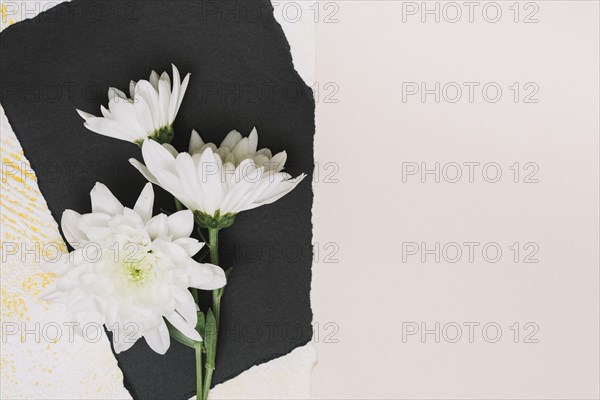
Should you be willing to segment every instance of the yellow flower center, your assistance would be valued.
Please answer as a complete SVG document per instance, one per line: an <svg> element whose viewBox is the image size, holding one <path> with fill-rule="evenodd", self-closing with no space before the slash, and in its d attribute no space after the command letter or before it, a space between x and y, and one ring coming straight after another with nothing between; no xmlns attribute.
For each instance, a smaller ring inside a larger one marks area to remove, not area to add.
<svg viewBox="0 0 600 400"><path fill-rule="evenodd" d="M136 285L141 285L146 282L150 275L153 269L153 264L146 258L148 257L144 257L140 260L133 260L124 262L124 268L126 276L129 282Z"/></svg>

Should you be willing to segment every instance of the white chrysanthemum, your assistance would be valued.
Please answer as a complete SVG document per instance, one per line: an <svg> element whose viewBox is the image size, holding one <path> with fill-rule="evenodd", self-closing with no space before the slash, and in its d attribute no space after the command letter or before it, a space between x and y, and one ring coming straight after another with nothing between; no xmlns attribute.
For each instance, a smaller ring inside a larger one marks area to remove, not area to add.
<svg viewBox="0 0 600 400"><path fill-rule="evenodd" d="M160 76L153 70L148 81L142 79L138 82L130 81L130 99L123 92L115 88L109 88L108 93L109 100L108 109L101 105L102 118L77 109L78 114L85 120L84 126L94 132L111 137L140 144L148 138L164 143L170 142L174 134L172 125L176 117L182 102L189 82L190 74L181 82L179 71L173 64L173 86L168 74L164 72Z"/></svg>
<svg viewBox="0 0 600 400"><path fill-rule="evenodd" d="M133 209L124 207L103 184L97 183L91 192L92 212L84 215L68 209L63 214L61 224L66 238L75 250L63 256L58 264L47 263L47 269L58 277L46 290L43 296L46 300L65 304L73 320L82 328L88 323L105 324L113 333L114 348L117 353L129 349L139 338L144 337L149 346L158 353L164 354L170 346L169 332L164 318L185 335L194 340L202 340L195 328L197 321L197 308L189 287L210 290L224 287L226 280L223 270L216 265L196 263L192 258L204 244L190 237L194 225L192 213L188 210L175 213L169 216L162 214L152 217L154 193L150 182L143 190Z"/></svg>
<svg viewBox="0 0 600 400"><path fill-rule="evenodd" d="M234 215L242 211L251 209L274 202L293 190L306 175L303 174L293 180L289 174L282 172L287 156L284 151L273 156L269 149L264 148L257 151L258 133L254 128L249 137L243 138L239 132L233 131L228 134L219 147L212 143L205 144L197 132L193 130L190 141L189 153L179 153L171 146L167 144L163 145L150 141L145 142L142 148L142 153L146 166L133 158L129 160L147 179L168 191L190 210L212 216Z"/></svg>

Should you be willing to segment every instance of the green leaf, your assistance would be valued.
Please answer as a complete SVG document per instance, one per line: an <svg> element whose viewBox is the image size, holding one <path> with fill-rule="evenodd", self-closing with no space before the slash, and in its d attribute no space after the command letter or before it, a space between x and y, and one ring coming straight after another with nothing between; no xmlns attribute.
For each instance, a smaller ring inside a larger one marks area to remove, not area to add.
<svg viewBox="0 0 600 400"><path fill-rule="evenodd" d="M202 342L197 342L191 339L184 335L173 326L169 321L165 319L166 324L168 328L170 336L177 341L182 344L194 349L196 344Z"/></svg>
<svg viewBox="0 0 600 400"><path fill-rule="evenodd" d="M217 326L216 319L211 309L209 309L206 316L206 320L204 328L204 344L207 356L206 359L206 369L214 369L215 363L216 354L217 334Z"/></svg>
<svg viewBox="0 0 600 400"><path fill-rule="evenodd" d="M204 338L205 334L205 316L203 312L202 311L198 311L197 313L198 319L196 326L196 329L203 338Z"/></svg>
<svg viewBox="0 0 600 400"><path fill-rule="evenodd" d="M185 208L181 202L176 198L174 198L176 209L178 211L180 211L184 209Z"/></svg>

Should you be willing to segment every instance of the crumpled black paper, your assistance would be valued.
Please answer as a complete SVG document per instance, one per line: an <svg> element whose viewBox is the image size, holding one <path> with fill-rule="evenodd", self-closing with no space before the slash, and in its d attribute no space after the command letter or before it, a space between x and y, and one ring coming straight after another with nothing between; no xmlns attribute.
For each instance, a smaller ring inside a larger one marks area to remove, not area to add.
<svg viewBox="0 0 600 400"><path fill-rule="evenodd" d="M286 150L288 154L286 171L295 176L303 172L310 174L296 189L276 203L240 214L234 226L221 232L221 262L224 267L234 267L222 305L222 323L214 385L230 379L252 366L285 354L310 341L312 315L309 299L312 253L311 230L314 106L313 94L294 70L288 44L281 28L274 19L270 1L130 0L113 1L75 0L57 6L35 18L10 27L0 34L0 99L11 124L38 178L38 184L55 219L59 221L64 209L90 212L89 193L96 181L105 183L125 205L132 207L145 182L144 178L126 161L131 157L142 158L136 145L101 136L85 129L76 108L99 115L99 104L107 104L107 88L112 85L128 93L129 80L147 79L151 70L171 72L170 63L176 64L182 75L192 72L191 82L175 124L176 137L173 144L181 151L186 150L192 128L198 129L204 140L219 143L230 130L237 129L246 137L255 125L259 133L259 147L268 147L275 152ZM129 350L116 356L125 378L126 387L136 399L186 399L195 393L194 351L174 341L165 357L152 352L143 339ZM157 195L156 210L174 208L171 196L155 186Z"/></svg>

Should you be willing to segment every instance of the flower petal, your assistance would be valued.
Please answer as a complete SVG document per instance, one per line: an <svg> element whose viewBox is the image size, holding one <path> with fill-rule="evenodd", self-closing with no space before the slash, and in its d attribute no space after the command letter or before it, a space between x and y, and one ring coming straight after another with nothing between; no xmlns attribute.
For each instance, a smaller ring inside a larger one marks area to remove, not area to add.
<svg viewBox="0 0 600 400"><path fill-rule="evenodd" d="M254 127L250 134L248 138L249 140L249 154L252 154L256 153L258 144L258 134L256 128Z"/></svg>
<svg viewBox="0 0 600 400"><path fill-rule="evenodd" d="M66 239L73 248L82 248L87 241L86 235L77 227L77 225L81 216L80 214L72 210L67 209L63 213L61 220L61 228L64 234Z"/></svg>
<svg viewBox="0 0 600 400"><path fill-rule="evenodd" d="M151 173L156 176L158 171L167 171L173 173L175 172L175 159L171 153L159 143L152 140L147 140L142 146L142 154L147 167Z"/></svg>
<svg viewBox="0 0 600 400"><path fill-rule="evenodd" d="M161 79L159 82L159 88L158 105L160 121L160 126L167 126L172 124L175 118L171 118L169 114L169 102L171 98L171 94L170 81L169 83L165 80Z"/></svg>
<svg viewBox="0 0 600 400"><path fill-rule="evenodd" d="M182 247L188 254L191 257L198 253L201 250L205 243L201 242L196 239L187 237L185 238L180 238L175 240L174 243Z"/></svg>
<svg viewBox="0 0 600 400"><path fill-rule="evenodd" d="M150 75L149 81L156 91L157 89L158 91L158 86L159 76L157 72L153 70Z"/></svg>
<svg viewBox="0 0 600 400"><path fill-rule="evenodd" d="M238 142L242 139L242 135L237 131L233 130L225 137L225 139L221 142L220 147L226 147L230 149L231 150L233 150Z"/></svg>
<svg viewBox="0 0 600 400"><path fill-rule="evenodd" d="M220 157L216 156L211 148L207 148L201 155L197 168L198 181L202 198L203 211L210 215L214 214L219 208L225 195L225 186L222 180L222 163Z"/></svg>
<svg viewBox="0 0 600 400"><path fill-rule="evenodd" d="M154 198L154 192L151 183L147 183L142 191L135 204L133 209L142 219L144 223L148 222L152 217Z"/></svg>
<svg viewBox="0 0 600 400"><path fill-rule="evenodd" d="M159 354L164 355L168 349L170 345L170 339L168 329L164 321L156 328L146 331L143 335L146 341L150 348Z"/></svg>
<svg viewBox="0 0 600 400"><path fill-rule="evenodd" d="M150 115L155 116L155 123L159 124L160 120L158 117L160 112L159 105L159 96L157 90L154 85L147 81L142 80L137 83L136 88L137 91L136 96L136 101L143 99L148 107L150 111Z"/></svg>
<svg viewBox="0 0 600 400"><path fill-rule="evenodd" d="M214 290L225 286L227 282L223 269L216 265L205 263L197 263L196 261L189 263L188 269L189 279L189 287L193 287L205 290Z"/></svg>
<svg viewBox="0 0 600 400"><path fill-rule="evenodd" d="M126 339L128 340L114 341L113 342L114 349L116 354L118 354L127 350L133 346L137 340L134 340L130 337Z"/></svg>
<svg viewBox="0 0 600 400"><path fill-rule="evenodd" d="M154 239L168 235L167 215L163 214L159 214L150 219L146 225L146 229L151 239L155 240Z"/></svg>
<svg viewBox="0 0 600 400"><path fill-rule="evenodd" d="M180 108L189 83L191 74L189 72L184 79L179 89L178 94L175 98L177 99L177 103L172 117L175 118L175 117L179 111Z"/></svg>
<svg viewBox="0 0 600 400"><path fill-rule="evenodd" d="M130 134L129 132L125 131L119 123L113 120L105 118L94 117L86 120L84 126L88 129L96 133L106 136L122 140L128 141L132 141L137 139L137 137Z"/></svg>
<svg viewBox="0 0 600 400"><path fill-rule="evenodd" d="M127 101L127 97L125 93L118 89L119 88L110 87L108 90L108 95L109 103L114 101L118 102L119 101Z"/></svg>
<svg viewBox="0 0 600 400"><path fill-rule="evenodd" d="M179 153L178 152L171 144L167 143L163 143L162 146L169 151L172 156L176 158Z"/></svg>
<svg viewBox="0 0 600 400"><path fill-rule="evenodd" d="M189 210L183 210L170 215L167 219L167 223L169 232L173 237L175 239L182 238L186 238L190 236L192 232L194 225L194 220L193 213Z"/></svg>
<svg viewBox="0 0 600 400"><path fill-rule="evenodd" d="M78 109L76 111L83 119L87 121L87 120L91 118L95 118L97 117L91 114Z"/></svg>
<svg viewBox="0 0 600 400"><path fill-rule="evenodd" d="M204 145L205 144L199 134L196 130L192 130L191 137L190 135L189 152L191 154L193 154L199 151Z"/></svg>
<svg viewBox="0 0 600 400"><path fill-rule="evenodd" d="M90 193L91 200L92 206L92 211L95 213L103 213L111 215L119 214L123 212L123 205L119 201L105 185L101 183L97 182L94 187Z"/></svg>
<svg viewBox="0 0 600 400"><path fill-rule="evenodd" d="M145 178L150 182L160 186L156 178L148 169L145 165L141 163L137 160L133 158L129 159L130 164L140 171Z"/></svg>
<svg viewBox="0 0 600 400"><path fill-rule="evenodd" d="M195 326L191 326L183 317L176 312L165 317L177 330L186 336L195 341L202 341L200 334L195 330Z"/></svg>
<svg viewBox="0 0 600 400"><path fill-rule="evenodd" d="M281 152L272 157L266 166L269 171L279 172L284 169L284 166L287 160L287 153L284 151Z"/></svg>
<svg viewBox="0 0 600 400"><path fill-rule="evenodd" d="M278 200L293 190L306 176L306 174L302 174L294 179L289 179L282 182L278 185L269 187L269 190L265 191L260 197L255 200L253 206L247 209L255 208L262 205L270 204Z"/></svg>

